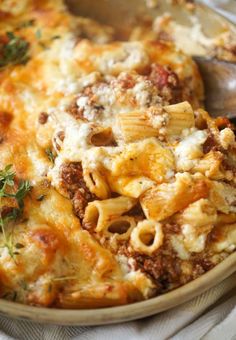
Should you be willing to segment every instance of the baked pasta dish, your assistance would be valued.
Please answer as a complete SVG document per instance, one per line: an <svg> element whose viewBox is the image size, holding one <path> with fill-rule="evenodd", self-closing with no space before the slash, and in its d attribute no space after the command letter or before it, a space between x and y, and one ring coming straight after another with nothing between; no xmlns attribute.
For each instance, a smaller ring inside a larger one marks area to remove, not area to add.
<svg viewBox="0 0 236 340"><path fill-rule="evenodd" d="M120 305L151 298L185 284L210 270L236 249L236 145L232 124L225 118L212 119L202 108L204 93L200 74L193 60L167 41L151 40L119 42L115 41L112 29L70 14L60 0L0 0L0 223L0 298L32 305L65 308L90 308Z"/></svg>

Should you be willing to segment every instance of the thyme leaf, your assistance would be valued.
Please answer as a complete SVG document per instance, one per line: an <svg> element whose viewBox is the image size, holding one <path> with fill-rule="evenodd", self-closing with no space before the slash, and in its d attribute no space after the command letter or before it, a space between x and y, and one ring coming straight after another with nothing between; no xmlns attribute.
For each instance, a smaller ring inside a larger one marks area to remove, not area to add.
<svg viewBox="0 0 236 340"><path fill-rule="evenodd" d="M24 205L24 201L23 201L28 192L31 190L31 186L29 182L29 181L25 180L27 181L21 181L17 191L15 194L15 199L17 200L19 208L22 209L23 209Z"/></svg>
<svg viewBox="0 0 236 340"><path fill-rule="evenodd" d="M29 43L24 39L18 36L17 36L12 32L6 32L5 36L0 37L0 68L3 68L7 66L11 65L26 64L29 59Z"/></svg>
<svg viewBox="0 0 236 340"><path fill-rule="evenodd" d="M14 189L15 185L15 174L12 169L12 165L7 165L4 169L0 171L0 200L4 197L10 197L16 200L17 207L9 207L6 213L1 212L0 217L0 228L2 232L3 236L3 247L6 247L10 256L14 259L14 256L20 254L16 249L22 248L22 245L20 243L14 244L13 238L14 228L12 228L11 232L7 234L5 229L9 224L10 222L15 221L22 215L24 206L24 199L27 194L31 189L29 181L22 180L19 184L17 189Z"/></svg>
<svg viewBox="0 0 236 340"><path fill-rule="evenodd" d="M55 157L51 149L49 148L48 147L45 151L46 154L49 160L54 164L55 158Z"/></svg>

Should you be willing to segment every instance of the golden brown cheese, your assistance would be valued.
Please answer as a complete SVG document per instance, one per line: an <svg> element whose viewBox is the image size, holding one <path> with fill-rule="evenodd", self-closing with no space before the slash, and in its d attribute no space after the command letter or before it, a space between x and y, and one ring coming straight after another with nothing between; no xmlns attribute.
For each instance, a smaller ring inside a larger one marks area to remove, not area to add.
<svg viewBox="0 0 236 340"><path fill-rule="evenodd" d="M197 67L190 57L176 50L172 44L161 42L112 42L113 30L92 21L72 16L60 1L23 1L19 3L0 0L0 171L11 163L15 174L13 186L8 190L18 189L22 180L30 180L31 189L25 198L21 213L14 222L6 222L0 236L0 296L27 304L65 308L86 308L112 306L145 299L185 283L201 275L234 250L235 246L235 140L228 120L214 121L200 108L203 98L203 86ZM19 201L1 196L1 220L13 213ZM5 53L10 40L14 46L23 48L21 59ZM200 216L196 222L196 213ZM213 254L220 254L216 259Z"/></svg>

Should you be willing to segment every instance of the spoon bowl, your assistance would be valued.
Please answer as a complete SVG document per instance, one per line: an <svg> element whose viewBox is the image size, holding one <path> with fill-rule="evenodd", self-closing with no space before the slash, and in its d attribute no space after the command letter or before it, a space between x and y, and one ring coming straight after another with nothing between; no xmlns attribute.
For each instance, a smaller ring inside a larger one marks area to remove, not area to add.
<svg viewBox="0 0 236 340"><path fill-rule="evenodd" d="M194 59L198 65L203 79L205 90L205 106L207 111L214 117L225 116L232 120L236 120L236 63L214 59L210 59L203 57L194 57Z"/></svg>

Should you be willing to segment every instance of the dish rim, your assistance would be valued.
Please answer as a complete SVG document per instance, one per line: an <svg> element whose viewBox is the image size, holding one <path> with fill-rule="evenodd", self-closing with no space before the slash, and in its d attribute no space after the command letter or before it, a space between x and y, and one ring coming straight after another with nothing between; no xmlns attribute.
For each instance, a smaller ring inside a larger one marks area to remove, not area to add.
<svg viewBox="0 0 236 340"><path fill-rule="evenodd" d="M182 304L203 293L214 286L223 281L236 271L236 251L212 269L198 278L184 285L169 292L147 300L126 305L113 307L90 309L63 309L39 307L26 305L15 302L0 299L0 315L5 317L40 323L67 326L90 326L112 324L131 321L154 315Z"/></svg>

